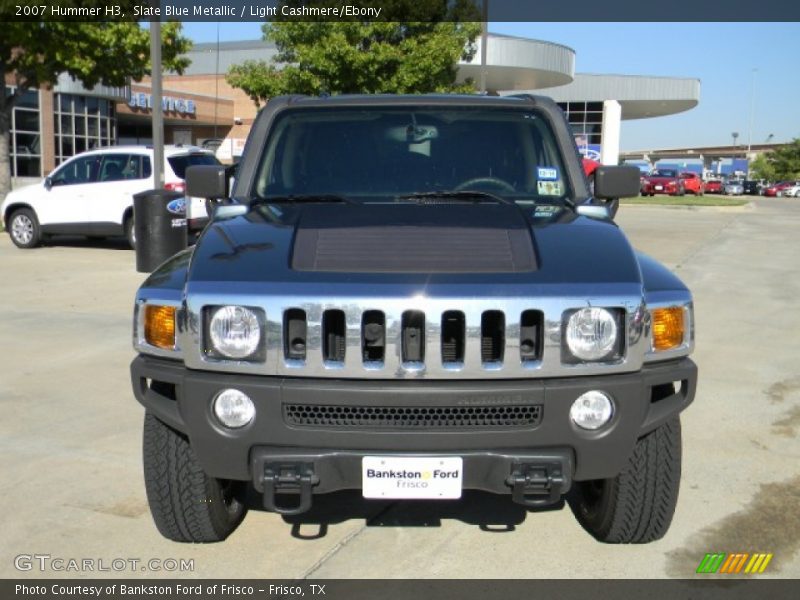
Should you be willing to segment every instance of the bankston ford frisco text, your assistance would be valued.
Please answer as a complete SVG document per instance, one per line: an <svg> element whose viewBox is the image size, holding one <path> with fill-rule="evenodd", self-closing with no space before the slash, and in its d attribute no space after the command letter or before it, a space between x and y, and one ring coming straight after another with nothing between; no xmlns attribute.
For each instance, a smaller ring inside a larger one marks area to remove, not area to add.
<svg viewBox="0 0 800 600"><path fill-rule="evenodd" d="M397 487L427 487L427 483L423 480L432 479L458 479L459 475L459 470L447 471L436 469L431 472L427 472L389 469L383 470L379 470L368 468L365 472L367 478L374 479L397 479Z"/></svg>
<svg viewBox="0 0 800 600"><path fill-rule="evenodd" d="M288 585L278 584L270 584L260 588L244 585L218 584L165 584L161 585L141 584L128 585L123 583L105 585L71 584L31 585L15 584L15 596L44 596L49 593L54 596L100 597L104 595L157 596L191 596L198 597L204 595L252 596L256 593L285 596L304 596L306 591L311 595L325 596L325 585L317 584Z"/></svg>

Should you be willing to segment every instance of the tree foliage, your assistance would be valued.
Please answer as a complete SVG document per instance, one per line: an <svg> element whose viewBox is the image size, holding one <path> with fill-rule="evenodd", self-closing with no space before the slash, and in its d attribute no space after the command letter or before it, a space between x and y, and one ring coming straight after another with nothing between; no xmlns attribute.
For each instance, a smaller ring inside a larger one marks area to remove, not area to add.
<svg viewBox="0 0 800 600"><path fill-rule="evenodd" d="M470 1L451 3L402 0L385 0L381 17L384 21L303 22L293 21L277 21L262 25L264 39L275 43L278 51L272 62L251 60L231 67L226 77L230 84L245 91L257 105L276 95L297 93L304 94L466 92L475 90L472 82L456 83L458 60L470 60L476 52L475 41L480 32L479 16ZM402 22L391 20L410 17L420 21Z"/></svg>
<svg viewBox="0 0 800 600"><path fill-rule="evenodd" d="M766 154L759 154L749 165L750 176L754 179L764 179L770 181L775 181L776 177L775 170L771 164L767 161Z"/></svg>
<svg viewBox="0 0 800 600"><path fill-rule="evenodd" d="M792 142L767 153L766 158L767 162L773 167L776 177L780 179L800 179L800 138L795 138Z"/></svg>
<svg viewBox="0 0 800 600"><path fill-rule="evenodd" d="M771 181L800 179L800 138L796 138L788 144L779 147L756 158L750 166L750 170L754 177L766 179Z"/></svg>
<svg viewBox="0 0 800 600"><path fill-rule="evenodd" d="M3 23L0 38L0 71L4 78L10 76L14 90L0 92L0 199L10 190L9 137L12 109L24 90L55 84L60 74L66 73L89 88L99 84L110 86L124 86L131 80L140 80L151 72L149 48L149 32L133 21L99 21L89 22L42 20L37 22L16 21ZM192 43L180 35L181 27L179 23L162 23L162 56L164 68L180 73L189 65L184 55ZM133 6L140 2L116 1L127 15L133 15ZM92 2L82 2L80 6L90 6ZM105 6L106 2L96 2L98 6Z"/></svg>

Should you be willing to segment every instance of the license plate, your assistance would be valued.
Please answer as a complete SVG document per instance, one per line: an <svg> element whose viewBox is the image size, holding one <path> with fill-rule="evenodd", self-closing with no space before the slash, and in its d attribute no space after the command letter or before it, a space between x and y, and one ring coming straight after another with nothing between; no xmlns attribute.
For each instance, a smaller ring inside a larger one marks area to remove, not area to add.
<svg viewBox="0 0 800 600"><path fill-rule="evenodd" d="M362 460L362 492L364 498L377 499L457 499L461 497L463 476L463 459L459 457L397 457L365 456Z"/></svg>
<svg viewBox="0 0 800 600"><path fill-rule="evenodd" d="M654 189L657 190L662 190L663 188L664 187L660 185L656 185Z"/></svg>

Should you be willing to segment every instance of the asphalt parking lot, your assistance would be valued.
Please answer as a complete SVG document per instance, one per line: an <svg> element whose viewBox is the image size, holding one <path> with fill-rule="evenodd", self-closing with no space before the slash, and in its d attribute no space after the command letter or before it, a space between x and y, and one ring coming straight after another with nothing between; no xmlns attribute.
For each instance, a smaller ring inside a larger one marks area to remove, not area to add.
<svg viewBox="0 0 800 600"><path fill-rule="evenodd" d="M747 207L690 209L623 206L617 218L635 246L668 264L689 286L695 295L699 381L696 401L683 415L684 464L681 494L672 527L664 540L644 546L602 546L582 530L567 507L529 512L501 497L469 493L458 503L364 504L357 494L339 494L319 502L310 516L290 518L252 510L240 528L223 544L190 547L163 540L152 524L146 503L139 454L143 409L131 395L128 366L132 358L130 317L133 294L144 277L134 269L134 254L119 242L63 241L31 252L15 249L5 233L0 234L0 339L3 343L0 364L0 445L3 468L0 501L3 523L0 577L113 576L263 578L417 578L658 577L691 577L706 552L771 552L775 555L763 577L800 577L800 314L800 199L756 199ZM193 559L192 572L126 570L95 573L40 571L35 561L31 571L21 573L14 565L19 554L95 561Z"/></svg>

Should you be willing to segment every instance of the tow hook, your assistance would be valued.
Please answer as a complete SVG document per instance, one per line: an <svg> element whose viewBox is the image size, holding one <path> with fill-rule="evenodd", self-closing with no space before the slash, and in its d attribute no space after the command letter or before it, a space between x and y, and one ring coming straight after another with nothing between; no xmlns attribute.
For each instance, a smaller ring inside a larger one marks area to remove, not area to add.
<svg viewBox="0 0 800 600"><path fill-rule="evenodd" d="M512 489L512 498L515 503L531 507L544 506L556 503L566 490L566 480L563 474L562 465L558 463L534 464L513 463L511 475L505 481Z"/></svg>
<svg viewBox="0 0 800 600"><path fill-rule="evenodd" d="M268 510L285 515L295 515L305 512L311 508L312 502L312 488L319 483L319 479L314 473L312 463L277 463L273 462L264 464L264 480L263 505ZM299 503L294 506L286 506L278 505L276 495L281 494L299 494Z"/></svg>

